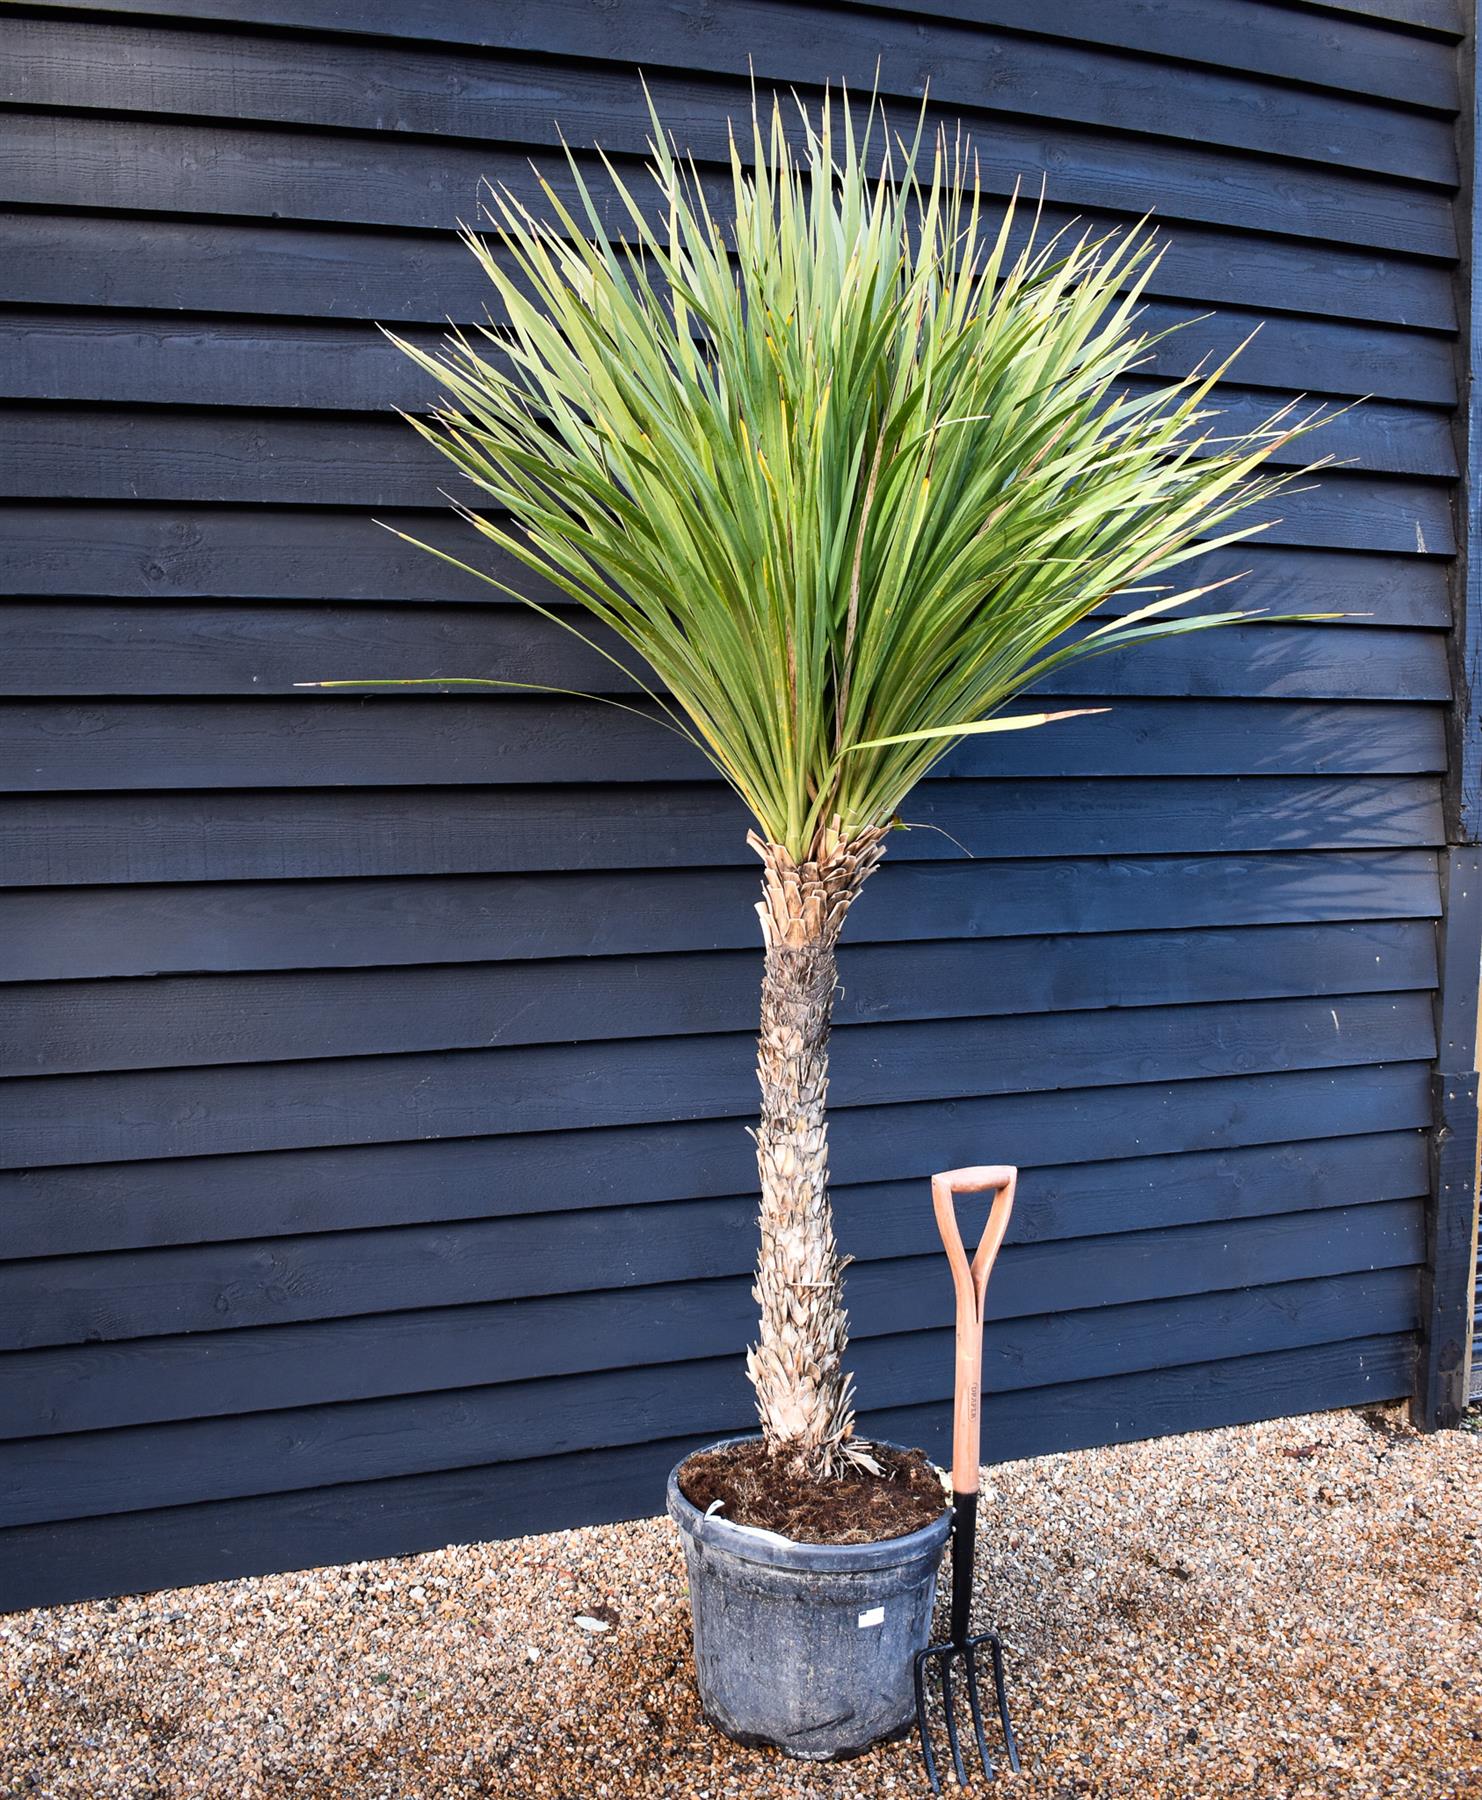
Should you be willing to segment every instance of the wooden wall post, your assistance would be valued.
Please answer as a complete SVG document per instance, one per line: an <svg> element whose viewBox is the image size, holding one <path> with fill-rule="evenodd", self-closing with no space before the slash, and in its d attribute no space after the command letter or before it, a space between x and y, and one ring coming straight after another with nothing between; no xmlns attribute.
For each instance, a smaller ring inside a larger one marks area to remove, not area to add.
<svg viewBox="0 0 1482 1800"><path fill-rule="evenodd" d="M1424 1430L1455 1426L1466 1409L1477 1254L1478 1140L1478 994L1482 963L1482 852L1478 851L1482 805L1482 418L1478 379L1482 356L1482 184L1478 182L1479 106L1476 12L1471 8L1473 32L1460 48L1462 107L1458 118L1461 182L1458 203L1462 407L1457 415L1462 480L1459 491L1450 657L1454 693L1448 726L1448 772L1445 793L1446 844L1441 869L1442 905L1430 1199L1413 1417Z"/></svg>

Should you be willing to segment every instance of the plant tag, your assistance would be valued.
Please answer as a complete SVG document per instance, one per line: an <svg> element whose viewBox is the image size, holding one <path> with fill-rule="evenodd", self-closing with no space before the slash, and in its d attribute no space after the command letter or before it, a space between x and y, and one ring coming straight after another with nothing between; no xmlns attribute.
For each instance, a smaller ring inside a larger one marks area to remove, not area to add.
<svg viewBox="0 0 1482 1800"><path fill-rule="evenodd" d="M858 1616L858 1628L862 1629L874 1627L884 1624L885 1610L883 1605L861 1612Z"/></svg>

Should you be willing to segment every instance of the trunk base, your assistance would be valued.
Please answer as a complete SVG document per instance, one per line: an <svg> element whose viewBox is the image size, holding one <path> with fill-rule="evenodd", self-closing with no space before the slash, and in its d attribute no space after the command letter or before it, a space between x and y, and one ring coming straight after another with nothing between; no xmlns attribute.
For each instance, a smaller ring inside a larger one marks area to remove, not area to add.
<svg viewBox="0 0 1482 1800"><path fill-rule="evenodd" d="M879 1542L918 1531L932 1523L946 1503L940 1478L921 1451L871 1445L869 1450L883 1473L879 1475L852 1469L824 1481L791 1466L785 1456L771 1454L764 1443L749 1439L698 1453L679 1467L680 1492L703 1513L718 1500L722 1517L731 1522L773 1532L794 1542L836 1545Z"/></svg>

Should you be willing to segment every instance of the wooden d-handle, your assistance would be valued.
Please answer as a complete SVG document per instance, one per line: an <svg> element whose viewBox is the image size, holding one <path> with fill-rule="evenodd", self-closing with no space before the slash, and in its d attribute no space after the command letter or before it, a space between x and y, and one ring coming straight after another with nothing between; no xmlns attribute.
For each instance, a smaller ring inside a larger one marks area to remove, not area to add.
<svg viewBox="0 0 1482 1800"><path fill-rule="evenodd" d="M981 1445L980 1396L984 1304L988 1279L1005 1235L1013 1205L1018 1169L1004 1165L967 1168L935 1174L931 1181L935 1215L951 1267L956 1295L956 1367L952 1475L954 1492L962 1494L978 1492ZM954 1195L997 1190L976 1252L970 1263L955 1213Z"/></svg>

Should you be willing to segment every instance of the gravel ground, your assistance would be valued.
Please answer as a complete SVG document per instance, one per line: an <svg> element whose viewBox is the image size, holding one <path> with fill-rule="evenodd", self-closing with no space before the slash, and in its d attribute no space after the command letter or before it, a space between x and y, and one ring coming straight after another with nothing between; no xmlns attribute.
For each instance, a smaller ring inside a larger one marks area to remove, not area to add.
<svg viewBox="0 0 1482 1800"><path fill-rule="evenodd" d="M1482 1789L1482 1429L1418 1438L1395 1409L1327 1414L995 1467L987 1488L997 1521L980 1546L981 1615L1004 1631L1026 1772L997 1789L1030 1800L1046 1797L1413 1797L1478 1800ZM78 1800L307 1796L399 1800L787 1797L919 1796L926 1791L913 1745L898 1743L852 1763L820 1767L730 1745L700 1721L690 1675L682 1562L668 1521L654 1520L0 1618L0 1794Z"/></svg>

